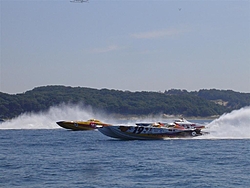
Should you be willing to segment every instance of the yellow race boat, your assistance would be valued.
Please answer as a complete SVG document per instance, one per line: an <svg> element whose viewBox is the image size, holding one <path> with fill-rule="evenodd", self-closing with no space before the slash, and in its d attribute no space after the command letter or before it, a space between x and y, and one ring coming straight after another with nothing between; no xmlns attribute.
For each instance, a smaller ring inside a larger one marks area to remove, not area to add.
<svg viewBox="0 0 250 188"><path fill-rule="evenodd" d="M97 126L108 126L109 124L104 123L96 119L90 119L86 121L60 121L56 122L59 126L66 129L77 130L92 130L97 129Z"/></svg>

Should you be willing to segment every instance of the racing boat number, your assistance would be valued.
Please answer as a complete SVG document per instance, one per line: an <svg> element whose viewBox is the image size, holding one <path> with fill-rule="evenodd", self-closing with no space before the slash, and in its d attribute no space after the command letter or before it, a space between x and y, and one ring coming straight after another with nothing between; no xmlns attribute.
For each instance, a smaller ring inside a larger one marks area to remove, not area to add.
<svg viewBox="0 0 250 188"><path fill-rule="evenodd" d="M136 134L140 134L144 129L144 127L135 127L133 133Z"/></svg>

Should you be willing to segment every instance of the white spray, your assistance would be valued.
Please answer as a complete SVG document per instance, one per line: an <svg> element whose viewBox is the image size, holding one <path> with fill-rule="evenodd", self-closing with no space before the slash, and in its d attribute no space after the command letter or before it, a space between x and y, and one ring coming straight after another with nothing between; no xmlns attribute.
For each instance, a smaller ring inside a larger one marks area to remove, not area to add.
<svg viewBox="0 0 250 188"><path fill-rule="evenodd" d="M47 112L39 113L26 113L21 115L16 118L10 120L0 124L0 129L54 129L61 128L55 122L63 120L69 121L73 120L81 120L85 121L92 118L95 118L107 123L112 123L119 122L119 120L115 119L103 112L98 112L93 110L90 106L78 105L63 104L58 106L50 108ZM241 109L232 111L232 112L227 114L223 114L220 118L216 119L207 125L207 131L211 133L208 135L204 135L200 137L195 137L198 139L250 139L250 106ZM135 119L126 120L128 124L133 122L134 124ZM146 121L151 117L143 119Z"/></svg>
<svg viewBox="0 0 250 188"><path fill-rule="evenodd" d="M65 104L61 104L61 105L53 107L50 108L47 112L35 113L26 113L21 115L16 118L10 120L0 124L0 129L52 129L61 128L55 123L58 121L63 121L61 120L69 121L73 120L71 121L81 120L85 121L92 118L102 118L102 113L96 114L95 114L90 106L77 105Z"/></svg>
<svg viewBox="0 0 250 188"><path fill-rule="evenodd" d="M225 139L250 139L250 106L249 106L239 109L240 110L235 110L230 113L226 114L224 114L219 118L213 121L207 125L207 130L211 133L208 135L204 136L204 138Z"/></svg>

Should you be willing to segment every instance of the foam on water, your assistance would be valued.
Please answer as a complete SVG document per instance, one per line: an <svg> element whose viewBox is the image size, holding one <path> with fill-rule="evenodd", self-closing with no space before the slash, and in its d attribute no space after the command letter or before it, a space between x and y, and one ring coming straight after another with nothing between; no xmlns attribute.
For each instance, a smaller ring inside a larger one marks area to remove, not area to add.
<svg viewBox="0 0 250 188"><path fill-rule="evenodd" d="M211 134L202 136L203 138L218 139L250 139L250 106L249 106L239 109L240 110L235 110L230 113L224 114L207 125L207 131Z"/></svg>
<svg viewBox="0 0 250 188"><path fill-rule="evenodd" d="M95 118L108 123L115 123L120 122L104 112L97 111L92 109L91 106L76 105L64 104L58 106L50 108L47 112L39 113L26 113L21 115L16 118L10 120L0 124L0 129L54 129L61 128L55 122L63 120L69 121L74 120L81 120L85 121L92 118ZM250 106L237 110L235 110L230 113L224 114L219 118L214 120L206 125L207 129L206 131L211 133L209 135L205 135L195 138L200 139L250 139ZM153 122L156 118L148 117L149 118L145 118L140 122ZM127 124L135 123L135 119L131 119L126 121L126 125ZM158 120L160 121L160 115Z"/></svg>
<svg viewBox="0 0 250 188"><path fill-rule="evenodd" d="M95 114L90 106L74 105L67 104L63 104L55 107L51 107L47 112L35 113L26 113L21 115L16 118L10 120L0 124L0 129L53 129L60 128L56 123L57 121L66 120L64 121L79 120L83 120L85 121L92 118L96 118L103 119L102 116L106 116L101 113Z"/></svg>

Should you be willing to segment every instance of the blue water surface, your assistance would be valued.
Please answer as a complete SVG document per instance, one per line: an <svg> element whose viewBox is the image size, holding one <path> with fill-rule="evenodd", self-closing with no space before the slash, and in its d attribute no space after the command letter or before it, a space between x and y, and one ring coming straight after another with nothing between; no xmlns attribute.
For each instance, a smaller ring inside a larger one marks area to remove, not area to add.
<svg viewBox="0 0 250 188"><path fill-rule="evenodd" d="M52 188L63 187L84 187L88 188L111 187L123 188L132 187L145 187L149 188L166 187L200 187L204 188L209 187L223 187L227 188L239 187L246 188L250 187L250 139L218 139L214 140L208 139L175 139L151 141L139 141L141 140L127 141L117 140L109 138L96 131L70 131L63 129L43 129L41 130L0 130L0 187L25 188L31 188L48 187Z"/></svg>

